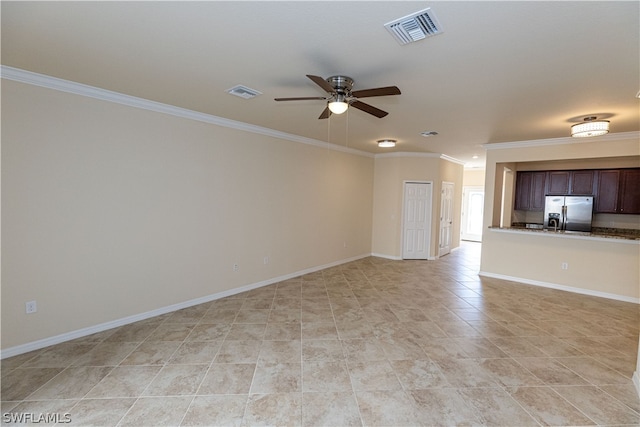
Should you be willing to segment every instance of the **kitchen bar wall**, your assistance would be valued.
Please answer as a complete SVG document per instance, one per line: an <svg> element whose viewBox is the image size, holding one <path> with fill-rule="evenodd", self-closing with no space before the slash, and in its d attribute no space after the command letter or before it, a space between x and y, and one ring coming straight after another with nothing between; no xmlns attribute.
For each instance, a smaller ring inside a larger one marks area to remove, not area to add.
<svg viewBox="0 0 640 427"><path fill-rule="evenodd" d="M564 162L578 160L599 162L603 159L629 158L634 167L640 166L637 162L640 151L638 132L626 134L612 134L583 141L568 138L546 141L519 142L487 145L487 162L485 186L485 211L483 245L481 264L481 274L545 286L558 286L596 295L604 295L629 301L640 302L640 243L636 241L592 241L533 234L509 234L488 229L499 225L503 167L507 166L515 171L522 162ZM568 262L568 270L561 269L562 262Z"/></svg>

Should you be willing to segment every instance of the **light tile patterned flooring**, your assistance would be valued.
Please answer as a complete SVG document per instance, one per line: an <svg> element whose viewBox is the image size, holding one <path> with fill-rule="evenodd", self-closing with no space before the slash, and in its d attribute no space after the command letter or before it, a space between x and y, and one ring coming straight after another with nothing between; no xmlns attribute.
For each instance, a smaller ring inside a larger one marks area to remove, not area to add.
<svg viewBox="0 0 640 427"><path fill-rule="evenodd" d="M638 305L478 277L480 244L464 243L460 249L436 261L396 261L368 258L19 356L2 361L2 421L7 424L8 414L57 414L62 422L67 413L74 426L221 426L225 425L344 426L490 425L495 426L578 425L640 425L640 401L630 378L635 370L640 320Z"/></svg>

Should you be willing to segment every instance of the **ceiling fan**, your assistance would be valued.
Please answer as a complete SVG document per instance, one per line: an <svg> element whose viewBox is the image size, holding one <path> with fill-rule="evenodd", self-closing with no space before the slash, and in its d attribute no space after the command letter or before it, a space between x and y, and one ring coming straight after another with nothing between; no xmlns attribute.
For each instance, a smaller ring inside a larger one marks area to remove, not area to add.
<svg viewBox="0 0 640 427"><path fill-rule="evenodd" d="M327 92L330 96L322 97L305 97L283 98L275 98L275 101L321 100L328 100L327 106L320 115L318 119L327 119L332 113L340 114L347 110L350 105L356 108L379 118L385 117L388 113L375 107L360 101L359 98L393 95L400 95L401 91L398 87L392 86L352 91L354 80L350 77L338 75L323 79L322 77L313 75L306 76Z"/></svg>

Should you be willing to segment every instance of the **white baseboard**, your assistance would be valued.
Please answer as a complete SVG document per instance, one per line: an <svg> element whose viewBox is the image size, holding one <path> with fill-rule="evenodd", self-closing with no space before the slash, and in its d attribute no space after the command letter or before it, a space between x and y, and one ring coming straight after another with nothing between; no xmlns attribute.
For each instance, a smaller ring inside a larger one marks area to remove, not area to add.
<svg viewBox="0 0 640 427"><path fill-rule="evenodd" d="M270 279L258 282L221 292L190 300L138 314L61 334L5 349L0 351L0 359L4 359L64 342L87 336L110 329L143 320L193 306L244 292L290 279L321 270L337 266L371 256L368 252L367 254L357 256L310 268Z"/></svg>
<svg viewBox="0 0 640 427"><path fill-rule="evenodd" d="M371 256L380 258L398 261L403 259L401 257L384 254L376 253L372 253Z"/></svg>
<svg viewBox="0 0 640 427"><path fill-rule="evenodd" d="M622 295L608 293L580 288L557 284L510 276L488 272L480 271L478 275L482 276L516 282L531 285L555 289L570 292L592 296L639 304L640 304L640 298L635 298Z"/></svg>
<svg viewBox="0 0 640 427"><path fill-rule="evenodd" d="M371 256L385 259L397 261L400 261L405 260L400 256L395 256L377 253L372 253ZM425 260L433 261L438 259L438 257L429 257Z"/></svg>

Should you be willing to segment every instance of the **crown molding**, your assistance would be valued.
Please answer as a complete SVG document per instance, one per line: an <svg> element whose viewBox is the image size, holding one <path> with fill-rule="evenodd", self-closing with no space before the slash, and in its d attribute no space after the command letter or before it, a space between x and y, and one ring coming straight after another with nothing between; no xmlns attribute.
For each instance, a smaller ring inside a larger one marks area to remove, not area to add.
<svg viewBox="0 0 640 427"><path fill-rule="evenodd" d="M412 157L435 158L440 158L441 154L437 153L417 152L394 152L390 153L383 153L374 155L377 158L385 158L406 157Z"/></svg>
<svg viewBox="0 0 640 427"><path fill-rule="evenodd" d="M483 144L482 146L486 151L495 150L530 147L545 146L587 143L597 141L612 141L632 139L640 139L640 132L635 131L631 132L611 133L601 136L590 138L581 138L567 137L547 139L535 140L516 141L512 142L494 143Z"/></svg>
<svg viewBox="0 0 640 427"><path fill-rule="evenodd" d="M374 158L373 154L323 141L279 131L234 120L224 118L187 109L145 99L62 79L20 69L3 65L0 68L0 78L82 96L164 114L210 124L304 144L366 157Z"/></svg>
<svg viewBox="0 0 640 427"><path fill-rule="evenodd" d="M395 152L389 153L376 154L374 158L405 158L409 157L428 158L435 158L444 160L461 165L465 165L466 164L462 161L454 158L443 154L437 153L415 152Z"/></svg>
<svg viewBox="0 0 640 427"><path fill-rule="evenodd" d="M170 105L91 86L20 69L8 66L0 65L0 78L54 90L160 113L205 123L262 135L346 153L372 158L403 157L421 157L438 158L458 164L465 165L462 161L446 155L437 153L424 153L402 152L375 154L335 144L325 141L309 138L280 131ZM486 151L503 149L584 143L593 142L593 138L581 138L564 137L551 139L531 140L483 144L482 146ZM626 132L622 133L612 133L594 138L599 141L612 141L635 138L640 140L640 132Z"/></svg>
<svg viewBox="0 0 640 427"><path fill-rule="evenodd" d="M440 159L448 161L454 163L464 166L466 165L466 163L458 159L442 154L441 156L440 154Z"/></svg>

